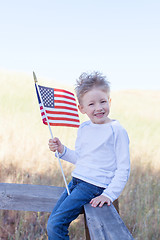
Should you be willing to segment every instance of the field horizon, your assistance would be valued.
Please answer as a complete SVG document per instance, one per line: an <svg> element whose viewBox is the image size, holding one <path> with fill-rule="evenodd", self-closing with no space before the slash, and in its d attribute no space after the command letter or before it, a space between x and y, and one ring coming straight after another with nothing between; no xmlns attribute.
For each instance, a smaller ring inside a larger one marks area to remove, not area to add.
<svg viewBox="0 0 160 240"><path fill-rule="evenodd" d="M160 90L123 90L110 92L112 100L110 117L117 120L124 126L128 133L130 140L131 168L131 172L129 180L124 190L119 199L120 203L120 213L121 217L132 234L135 240L153 240L160 239L160 170L160 150L159 146L160 138L160 126L159 122L160 116ZM64 186L63 179L56 159L48 148L48 141L50 134L47 126L43 125L41 118L32 75L28 75L23 73L16 73L0 71L0 81L1 85L0 92L1 110L0 123L0 138L1 142L0 147L0 178L1 182L16 183L24 183L45 185ZM46 226L48 214L10 211L1 211L0 230L0 239L43 239L47 239L46 230ZM53 135L60 138L64 144L73 150L76 137L77 129L64 127L52 127ZM71 240L84 240L84 233L83 218L81 216L71 224L70 230ZM39 84L73 91L73 87L61 85L60 83L40 79ZM62 164L66 177L68 183L71 178L71 172L74 167L69 163L62 161ZM88 119L80 113L80 119L82 122Z"/></svg>

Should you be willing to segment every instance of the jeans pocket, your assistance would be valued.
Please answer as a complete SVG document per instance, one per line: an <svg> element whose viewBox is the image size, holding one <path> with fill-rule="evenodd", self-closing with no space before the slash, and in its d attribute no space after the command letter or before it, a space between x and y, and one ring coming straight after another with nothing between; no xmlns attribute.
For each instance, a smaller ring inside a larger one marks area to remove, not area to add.
<svg viewBox="0 0 160 240"><path fill-rule="evenodd" d="M99 187L95 185L85 182L83 185L83 186L87 191L87 192L90 196L90 198L93 198L98 196L101 195L104 189L104 188Z"/></svg>
<svg viewBox="0 0 160 240"><path fill-rule="evenodd" d="M95 197L101 195L103 192L104 190L105 189L97 186L95 187L97 188L95 193Z"/></svg>

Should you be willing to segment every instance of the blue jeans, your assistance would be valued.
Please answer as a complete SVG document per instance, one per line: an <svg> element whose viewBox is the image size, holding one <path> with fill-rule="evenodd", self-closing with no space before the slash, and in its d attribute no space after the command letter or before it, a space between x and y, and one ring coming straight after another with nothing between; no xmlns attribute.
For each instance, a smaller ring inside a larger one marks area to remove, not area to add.
<svg viewBox="0 0 160 240"><path fill-rule="evenodd" d="M68 187L69 187L70 195L67 194L67 190L64 191L61 196L53 210L49 218L47 226L48 239L51 240L69 240L68 229L69 225L73 220L77 218L79 214L83 212L83 206L87 203L89 203L91 199L102 194L103 190L105 189L88 183L79 179L75 178L73 178L69 184Z"/></svg>

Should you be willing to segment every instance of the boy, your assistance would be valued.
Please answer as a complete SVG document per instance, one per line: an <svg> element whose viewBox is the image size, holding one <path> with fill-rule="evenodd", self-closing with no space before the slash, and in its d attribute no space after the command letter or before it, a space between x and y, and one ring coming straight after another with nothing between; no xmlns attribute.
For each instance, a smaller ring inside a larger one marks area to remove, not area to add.
<svg viewBox="0 0 160 240"><path fill-rule="evenodd" d="M130 168L129 143L128 135L125 130L118 121L112 120L108 117L110 110L111 99L110 98L110 88L109 83L104 76L97 72L94 72L89 75L85 73L81 75L75 89L79 103L79 109L82 114L87 114L90 120L82 123L78 130L77 138L75 146L75 151L69 149L61 143L57 137L52 140L49 140L49 147L52 152L59 151L59 157L76 165L72 175L72 179L69 185L70 196L68 195L66 189L58 201L49 218L47 228L49 240L58 240L62 239L69 240L68 231L69 224L82 212L84 204L90 203L92 207L102 207L104 203L111 204L114 200L118 198L126 184L129 176Z"/></svg>

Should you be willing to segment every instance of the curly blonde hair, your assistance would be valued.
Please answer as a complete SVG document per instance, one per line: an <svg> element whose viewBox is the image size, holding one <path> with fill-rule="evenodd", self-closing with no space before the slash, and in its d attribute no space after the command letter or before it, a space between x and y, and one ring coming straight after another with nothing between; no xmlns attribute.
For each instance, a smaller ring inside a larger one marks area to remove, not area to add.
<svg viewBox="0 0 160 240"><path fill-rule="evenodd" d="M94 88L99 88L108 93L109 96L110 94L110 83L106 78L106 76L103 76L102 73L98 72L99 71L95 71L89 74L85 72L81 74L78 80L76 81L75 90L79 103L81 99L84 95L86 93Z"/></svg>

